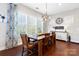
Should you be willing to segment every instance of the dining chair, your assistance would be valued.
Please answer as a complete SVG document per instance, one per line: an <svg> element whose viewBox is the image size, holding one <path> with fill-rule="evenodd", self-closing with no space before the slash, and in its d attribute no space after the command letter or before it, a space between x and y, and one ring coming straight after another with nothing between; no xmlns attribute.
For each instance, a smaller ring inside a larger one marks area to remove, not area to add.
<svg viewBox="0 0 79 59"><path fill-rule="evenodd" d="M55 32L52 32L51 41L52 41L52 45L55 45L56 43L56 36Z"/></svg>
<svg viewBox="0 0 79 59"><path fill-rule="evenodd" d="M27 34L20 34L22 41L23 48L22 49L22 57L25 51L26 52L27 50L27 55L32 55L33 53L32 49L34 48L34 44L33 43L29 43L28 37Z"/></svg>
<svg viewBox="0 0 79 59"><path fill-rule="evenodd" d="M50 39L50 34L49 33L45 33L45 40L44 38L43 43L44 47L48 48L48 43Z"/></svg>

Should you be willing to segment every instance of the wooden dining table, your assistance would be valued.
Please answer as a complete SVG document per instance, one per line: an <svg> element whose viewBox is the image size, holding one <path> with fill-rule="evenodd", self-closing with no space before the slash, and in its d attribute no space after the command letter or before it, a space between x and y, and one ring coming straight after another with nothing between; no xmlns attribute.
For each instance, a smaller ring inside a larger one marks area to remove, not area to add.
<svg viewBox="0 0 79 59"><path fill-rule="evenodd" d="M38 45L38 56L43 56L43 40L45 39L45 35L44 34L40 34L42 35L38 35L35 39L32 35L31 37L29 36L32 40L33 39L39 43L37 43ZM55 38L53 41L54 41L54 46L56 43ZM50 35L50 37L51 37L51 36Z"/></svg>

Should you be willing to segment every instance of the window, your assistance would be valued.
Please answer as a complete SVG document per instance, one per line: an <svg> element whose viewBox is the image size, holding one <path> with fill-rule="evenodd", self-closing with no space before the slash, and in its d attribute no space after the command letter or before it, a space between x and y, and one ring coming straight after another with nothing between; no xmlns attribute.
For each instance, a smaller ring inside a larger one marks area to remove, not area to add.
<svg viewBox="0 0 79 59"><path fill-rule="evenodd" d="M37 23L36 25L37 18L33 16L28 16L27 19L27 34L32 35L35 33L37 33Z"/></svg>
<svg viewBox="0 0 79 59"><path fill-rule="evenodd" d="M33 35L37 34L42 33L43 26L42 28L43 25L41 24L43 24L40 17L33 16L29 16L25 14L24 14L21 12L16 12L15 19L15 23L14 21L15 25L15 34L18 40L19 37L20 39L20 34L22 33L26 33L28 35ZM21 42L20 40L19 42Z"/></svg>
<svg viewBox="0 0 79 59"><path fill-rule="evenodd" d="M27 23L27 16L21 13L22 12L18 12L16 13L15 24L15 31L17 35L20 35L20 33L26 33L27 31L27 25L26 27Z"/></svg>
<svg viewBox="0 0 79 59"><path fill-rule="evenodd" d="M43 32L43 23L41 18L39 16L37 19L37 33L39 34Z"/></svg>

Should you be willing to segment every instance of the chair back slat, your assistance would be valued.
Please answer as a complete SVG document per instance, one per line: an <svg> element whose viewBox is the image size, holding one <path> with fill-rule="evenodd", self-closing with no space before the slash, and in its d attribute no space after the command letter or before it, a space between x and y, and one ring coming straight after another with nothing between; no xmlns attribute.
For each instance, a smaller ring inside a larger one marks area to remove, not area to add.
<svg viewBox="0 0 79 59"><path fill-rule="evenodd" d="M28 38L26 34L20 34L22 41L23 46L29 47L28 46Z"/></svg>

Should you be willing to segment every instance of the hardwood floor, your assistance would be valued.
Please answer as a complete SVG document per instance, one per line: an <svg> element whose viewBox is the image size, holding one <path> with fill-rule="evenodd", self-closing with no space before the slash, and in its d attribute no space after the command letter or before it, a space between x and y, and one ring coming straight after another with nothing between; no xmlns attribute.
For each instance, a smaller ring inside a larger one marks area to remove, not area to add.
<svg viewBox="0 0 79 59"><path fill-rule="evenodd" d="M1 51L0 52L0 56L20 56L22 52L21 53L22 49L22 46L19 46L9 49Z"/></svg>
<svg viewBox="0 0 79 59"><path fill-rule="evenodd" d="M68 42L56 41L56 45L55 50L53 47L44 54L47 56L79 56L79 44L69 43Z"/></svg>
<svg viewBox="0 0 79 59"><path fill-rule="evenodd" d="M68 42L56 41L56 47L53 47L53 46L47 50L46 51L44 55L45 56L79 56L79 44L69 43ZM0 56L21 56L22 46L18 46L18 47L13 48L2 51L0 51Z"/></svg>

